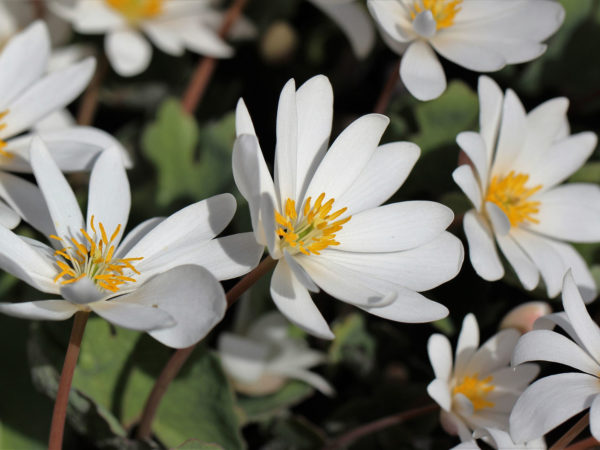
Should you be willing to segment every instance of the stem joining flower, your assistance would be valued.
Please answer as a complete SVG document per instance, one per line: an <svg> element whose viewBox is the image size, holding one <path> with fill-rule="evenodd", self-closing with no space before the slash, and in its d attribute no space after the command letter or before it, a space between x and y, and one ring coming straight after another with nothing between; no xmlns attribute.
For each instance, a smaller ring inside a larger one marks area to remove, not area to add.
<svg viewBox="0 0 600 450"><path fill-rule="evenodd" d="M7 146L7 142L1 139L0 140L0 156L2 156L7 158L11 158L15 155L3 149ZM2 120L8 115L9 111L10 110L6 109L8 110L0 111L0 131L6 128L7 124Z"/></svg>
<svg viewBox="0 0 600 450"><path fill-rule="evenodd" d="M347 211L346 206L330 214L335 199L330 199L324 203L325 193L321 193L311 207L311 197L307 198L300 217L294 201L288 198L285 204L285 217L275 210L275 219L278 225L277 233L284 246L290 248L292 254L302 253L306 255L313 253L319 255L322 250L330 246L340 245L335 239L335 234L342 229L344 224L348 222L352 216L335 221L339 217Z"/></svg>
<svg viewBox="0 0 600 450"><path fill-rule="evenodd" d="M75 238L70 238L73 245L55 251L56 263L61 271L54 279L54 283L59 282L64 285L74 283L86 276L93 280L98 287L114 293L119 291L121 285L127 282L137 282L132 274L141 274L132 263L142 260L144 257L113 259L115 248L113 244L121 228L120 223L109 238L102 223L98 223L100 234L98 234L94 225L94 215L89 222L93 232L93 238L84 229L80 230L85 240L82 244ZM50 238L60 241L64 239L51 234Z"/></svg>
<svg viewBox="0 0 600 450"><path fill-rule="evenodd" d="M533 216L539 212L540 201L529 201L528 199L542 188L542 184L529 188L525 186L529 179L529 174L517 173L510 171L508 175L504 177L494 176L489 186L487 195L485 200L495 203L507 216L512 226L516 226L525 221L528 221L536 224L540 222Z"/></svg>
<svg viewBox="0 0 600 450"><path fill-rule="evenodd" d="M495 385L492 383L493 377L490 375L483 379L479 379L478 374L474 374L473 376L466 376L462 379L461 383L454 387L453 391L453 395L462 394L470 400L475 411L494 407L494 403L487 400L487 395L495 389Z"/></svg>
<svg viewBox="0 0 600 450"><path fill-rule="evenodd" d="M127 21L134 23L141 20L155 17L161 14L163 10L163 4L165 0L105 0L110 6L118 11L129 20Z"/></svg>
<svg viewBox="0 0 600 450"><path fill-rule="evenodd" d="M419 13L428 10L432 13L433 17L437 24L436 29L438 30L451 27L454 23L455 15L461 10L460 5L463 0L414 0L412 8L410 12L413 21Z"/></svg>

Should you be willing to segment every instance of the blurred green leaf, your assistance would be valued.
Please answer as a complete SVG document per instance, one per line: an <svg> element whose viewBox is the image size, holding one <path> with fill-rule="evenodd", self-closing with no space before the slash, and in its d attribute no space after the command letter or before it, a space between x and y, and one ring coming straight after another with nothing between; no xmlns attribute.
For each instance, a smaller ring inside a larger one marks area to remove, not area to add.
<svg viewBox="0 0 600 450"><path fill-rule="evenodd" d="M304 418L299 416L293 416L291 417L282 419L277 421L273 427L272 432L275 438L268 444L272 447L299 450L310 450L324 447L326 436L324 432Z"/></svg>
<svg viewBox="0 0 600 450"><path fill-rule="evenodd" d="M585 165L571 176L569 179L569 182L600 183L600 162L590 162Z"/></svg>
<svg viewBox="0 0 600 450"><path fill-rule="evenodd" d="M193 117L185 113L178 100L170 99L162 104L158 111L156 120L145 129L142 138L142 149L144 154L155 166L158 176L158 190L157 201L163 207L179 197L189 197L195 200L199 200L221 192L232 184L231 153L235 136L235 118L233 113L227 115L217 121L200 128ZM200 148L200 155L196 155L196 148Z"/></svg>
<svg viewBox="0 0 600 450"><path fill-rule="evenodd" d="M268 419L280 412L301 402L314 392L313 388L305 383L298 381L289 381L277 392L270 395L255 397L240 395L238 399L238 404L243 414L245 422L254 422Z"/></svg>
<svg viewBox="0 0 600 450"><path fill-rule="evenodd" d="M449 143L454 144L457 134L462 131L471 130L476 127L478 114L478 101L476 93L461 81L452 81L444 93L438 98L430 102L420 103L415 106L415 117L420 131L409 139L418 145L424 153Z"/></svg>
<svg viewBox="0 0 600 450"><path fill-rule="evenodd" d="M175 447L175 449L180 450L223 450L223 447L216 444L202 442L197 439L190 439L179 446Z"/></svg>
<svg viewBox="0 0 600 450"><path fill-rule="evenodd" d="M355 368L360 374L364 375L371 371L374 363L376 344L374 337L369 334L365 325L365 319L362 314L352 313L334 324L333 331L335 335L335 339L329 349L329 360L334 364L338 364L344 362Z"/></svg>

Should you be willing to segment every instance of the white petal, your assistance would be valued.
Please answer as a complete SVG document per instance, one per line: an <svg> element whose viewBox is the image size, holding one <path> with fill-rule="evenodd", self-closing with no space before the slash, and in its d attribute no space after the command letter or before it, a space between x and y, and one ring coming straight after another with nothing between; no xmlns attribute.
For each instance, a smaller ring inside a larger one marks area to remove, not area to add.
<svg viewBox="0 0 600 450"><path fill-rule="evenodd" d="M514 161L522 150L527 134L527 119L525 109L516 94L510 89L508 89L504 98L501 124L499 134L497 148L492 168L492 176L505 176L511 170Z"/></svg>
<svg viewBox="0 0 600 450"><path fill-rule="evenodd" d="M282 90L279 100L277 113L276 132L275 169L275 183L276 189L279 195L279 201L280 207L284 207L285 203L288 198L294 200L298 199L296 190L298 182L303 184L304 180L297 181L297 174L298 128L298 116L296 102L296 92L295 83L292 78L286 84Z"/></svg>
<svg viewBox="0 0 600 450"><path fill-rule="evenodd" d="M584 344L576 333L565 312L561 312L557 313L554 313L543 316L536 320L534 324L534 330L553 330L557 326L563 329L571 339L575 341L581 348L585 348Z"/></svg>
<svg viewBox="0 0 600 450"><path fill-rule="evenodd" d="M39 138L34 138L31 147L31 154L30 158L33 172L44 197L53 222L54 228L59 237L73 237L78 235L80 229L84 227L83 217L76 198L72 190L64 176L52 158L45 145Z"/></svg>
<svg viewBox="0 0 600 450"><path fill-rule="evenodd" d="M125 236L115 253L115 258L121 258L128 253L130 249L155 227L165 219L164 217L157 217L148 219L139 224Z"/></svg>
<svg viewBox="0 0 600 450"><path fill-rule="evenodd" d="M97 231L101 222L110 238L120 225L120 230L111 243L116 249L122 237L127 224L131 202L131 196L129 184L121 156L114 148L102 152L95 163L90 176L87 212L87 231L90 235L94 235L93 226ZM93 216L95 224L91 225Z"/></svg>
<svg viewBox="0 0 600 450"><path fill-rule="evenodd" d="M308 290L315 293L319 292L319 288L312 280L310 276L302 266L291 256L287 250L284 250L283 252L285 260L293 274L296 279Z"/></svg>
<svg viewBox="0 0 600 450"><path fill-rule="evenodd" d="M510 235L505 236L496 236L496 241L502 252L514 270L521 283L522 283L525 289L530 290L536 287L539 281L539 271L531 259L524 252Z"/></svg>
<svg viewBox="0 0 600 450"><path fill-rule="evenodd" d="M397 287L397 295L395 300L387 306L376 306L370 307L361 305L361 309L363 309L371 314L390 320L406 323L424 323L439 320L448 316L449 312L444 305L428 299L421 294L405 288Z"/></svg>
<svg viewBox="0 0 600 450"><path fill-rule="evenodd" d="M338 200L353 184L367 164L375 151L382 136L389 122L387 117L376 114L370 114L361 117L348 126L336 139L320 164L307 190L306 196L315 199L322 193L326 193L326 199L333 198Z"/></svg>
<svg viewBox="0 0 600 450"><path fill-rule="evenodd" d="M471 39L469 35L463 34L453 33L452 37L445 33L437 36L431 39L431 44L436 51L445 58L458 65L477 72L490 72L499 70L506 65L507 61L501 52L492 43L483 41L478 41ZM538 52L535 56L540 56Z"/></svg>
<svg viewBox="0 0 600 450"><path fill-rule="evenodd" d="M504 269L497 252L493 234L485 219L478 215L473 209L464 214L463 223L465 233L469 246L469 255L471 263L479 276L488 281L492 281L500 279L504 276Z"/></svg>
<svg viewBox="0 0 600 450"><path fill-rule="evenodd" d="M6 121L7 127L0 132L0 138L4 138L18 134L33 126L36 122L55 110L62 108L74 100L86 87L95 70L95 61L92 57L62 70L47 75L28 88L9 105L10 111Z"/></svg>
<svg viewBox="0 0 600 450"><path fill-rule="evenodd" d="M219 336L217 346L220 359L224 369L228 375L235 379L245 383L252 383L257 381L265 371L269 355L271 349L268 345L240 336L230 333L221 333Z"/></svg>
<svg viewBox="0 0 600 450"><path fill-rule="evenodd" d="M303 369L291 366L279 366L275 369L271 366L268 367L269 372L280 374L290 378L299 380L304 382L317 389L324 394L328 396L332 396L335 395L335 390L327 380L319 374Z"/></svg>
<svg viewBox="0 0 600 450"><path fill-rule="evenodd" d="M521 335L516 329L508 329L502 330L487 340L475 353L471 358L465 369L466 372L477 373L482 375L490 373L509 364L515 346Z"/></svg>
<svg viewBox="0 0 600 450"><path fill-rule="evenodd" d="M414 37L414 33L407 32L407 29L412 28L409 21L405 19L406 13L406 9L400 2L391 2L387 0L369 0L367 5L372 16L385 33L394 41L403 43Z"/></svg>
<svg viewBox="0 0 600 450"><path fill-rule="evenodd" d="M437 28L437 23L431 11L427 9L417 14L413 21L413 25L414 31L422 37L426 38L430 38L434 36L436 32Z"/></svg>
<svg viewBox="0 0 600 450"><path fill-rule="evenodd" d="M597 296L597 289L595 281L590 271L586 262L580 254L570 244L552 240L549 240L548 243L563 261L564 267L570 268L572 275L585 303L593 301Z"/></svg>
<svg viewBox="0 0 600 450"><path fill-rule="evenodd" d="M169 22L165 22L160 20L152 20L143 22L141 25L144 31L152 42L162 51L170 55L177 56L182 56L185 52L185 45L176 31Z"/></svg>
<svg viewBox="0 0 600 450"><path fill-rule="evenodd" d="M596 242L600 240L600 186L582 183L572 183L557 187L536 197L540 201L539 210L535 217L540 223L528 225L530 229L557 239L579 242Z"/></svg>
<svg viewBox="0 0 600 450"><path fill-rule="evenodd" d="M150 63L152 55L152 49L150 45L146 40L138 31L127 29L111 31L105 38L105 50L111 65L118 74L124 77L128 77L137 75L146 70Z"/></svg>
<svg viewBox="0 0 600 450"><path fill-rule="evenodd" d="M452 406L452 401L447 381L442 379L436 378L427 386L427 391L429 395L442 409L449 412Z"/></svg>
<svg viewBox="0 0 600 450"><path fill-rule="evenodd" d="M423 101L435 99L441 95L446 89L446 80L443 68L433 50L425 41L417 40L410 45L402 57L400 68L400 76L403 82L410 93L418 99Z"/></svg>
<svg viewBox="0 0 600 450"><path fill-rule="evenodd" d="M482 207L483 197L480 185L470 165L465 164L460 166L453 171L452 176L454 181L461 189L479 213Z"/></svg>
<svg viewBox="0 0 600 450"><path fill-rule="evenodd" d="M511 390L522 391L536 378L540 371L540 367L536 364L524 363L526 364L521 364L516 367L503 367L491 373L494 384L500 389L505 390Z"/></svg>
<svg viewBox="0 0 600 450"><path fill-rule="evenodd" d="M14 210L9 207L3 202L0 201L0 226L10 229L14 228L19 224L21 219L19 215ZM0 186L0 190L2 190L2 186Z"/></svg>
<svg viewBox="0 0 600 450"><path fill-rule="evenodd" d="M415 164L420 154L419 146L409 142L394 142L379 146L375 151L358 177L350 187L337 201L338 205L347 207L350 215L381 205L386 201L397 191L407 178Z"/></svg>
<svg viewBox="0 0 600 450"><path fill-rule="evenodd" d="M467 314L463 320L463 321L456 348L455 363L455 376L459 378L463 376L466 367L479 345L479 329L476 318L473 314Z"/></svg>
<svg viewBox="0 0 600 450"><path fill-rule="evenodd" d="M173 318L166 312L160 309L149 306L132 303L125 303L115 300L110 300L106 301L96 302L88 305L94 312L109 322L118 326L138 331L146 331L167 326L172 326L174 322Z"/></svg>
<svg viewBox="0 0 600 450"><path fill-rule="evenodd" d="M298 123L297 128L297 153L296 184L297 201L300 201L328 147L333 117L333 90L328 78L321 74L310 79L301 86L296 93L297 119Z"/></svg>
<svg viewBox="0 0 600 450"><path fill-rule="evenodd" d="M591 405L590 410L590 420L589 418L590 426L590 430L592 435L596 440L600 439L600 395L597 395L594 399Z"/></svg>
<svg viewBox="0 0 600 450"><path fill-rule="evenodd" d="M18 303L0 303L0 313L6 314L10 316L20 318L32 320L65 320L69 318L80 309L76 306L64 300L41 300L37 301Z"/></svg>
<svg viewBox="0 0 600 450"><path fill-rule="evenodd" d="M576 414L589 407L598 393L598 381L596 377L580 373L566 373L546 377L534 383L521 395L514 407L510 417L510 431L514 442L521 443L538 438Z"/></svg>
<svg viewBox="0 0 600 450"><path fill-rule="evenodd" d="M508 234L511 228L511 224L509 219L505 212L497 205L490 201L485 201L485 210L489 218L492 225L494 231L497 235L504 236Z"/></svg>
<svg viewBox="0 0 600 450"><path fill-rule="evenodd" d="M334 336L329 327L312 300L308 292L293 275L289 267L285 261L280 261L276 267L271 280L271 286L270 290L272 298L280 311L293 323L313 335L325 339L333 339Z"/></svg>
<svg viewBox="0 0 600 450"><path fill-rule="evenodd" d="M251 117L245 104L244 100L241 97L238 101L236 108L236 114L235 118L236 122L236 138L244 134L248 134L256 136L256 134Z"/></svg>
<svg viewBox="0 0 600 450"><path fill-rule="evenodd" d="M452 373L452 362L453 364L452 349L449 341L446 336L439 334L434 334L429 338L427 346L429 359L434 370L435 377L442 380L449 380Z"/></svg>
<svg viewBox="0 0 600 450"><path fill-rule="evenodd" d="M574 368L593 375L597 374L600 370L600 366L581 348L575 343L569 339L555 332L547 330L534 330L523 335L515 348L511 364L516 365L530 361L549 361L567 365Z"/></svg>
<svg viewBox="0 0 600 450"><path fill-rule="evenodd" d="M94 281L88 277L85 277L76 282L60 286L60 295L66 300L74 304L88 304L106 298L105 292L100 291Z"/></svg>
<svg viewBox="0 0 600 450"><path fill-rule="evenodd" d="M362 58L366 57L373 47L375 40L375 31L370 16L364 9L362 5L350 2L332 2L329 0L313 0L311 1L327 14L342 30L348 39L356 56Z"/></svg>
<svg viewBox="0 0 600 450"><path fill-rule="evenodd" d="M50 39L46 25L41 21L36 21L8 42L0 54L0 65L3 69L0 73L0 110L4 110L9 105L11 101L42 76L46 70L50 49Z"/></svg>
<svg viewBox="0 0 600 450"><path fill-rule="evenodd" d="M217 33L198 21L196 17L188 17L173 21L172 25L175 29L179 37L184 43L189 50L204 55L217 58L227 58L233 56L234 51L228 44L221 39Z"/></svg>
<svg viewBox="0 0 600 450"><path fill-rule="evenodd" d="M473 132L462 132L457 135L456 142L470 159L474 166L478 177L480 188L482 191L487 189L488 172L489 162L486 148L486 144L481 134Z"/></svg>
<svg viewBox="0 0 600 450"><path fill-rule="evenodd" d="M593 321L587 311L570 271L564 276L563 295L563 307L568 316L570 322L589 353L598 362L600 362L600 329L597 324Z"/></svg>
<svg viewBox="0 0 600 450"><path fill-rule="evenodd" d="M126 25L126 19L119 13L104 2L90 1L78 1L74 7L58 2L51 2L52 11L58 15L73 23L73 28L78 32L84 34L100 34L112 29L119 28Z"/></svg>
<svg viewBox="0 0 600 450"><path fill-rule="evenodd" d="M453 219L454 215L450 209L438 203L427 201L407 201L387 205L367 210L353 216L336 235L336 239L340 242L339 250L357 252L394 252L414 248L431 241L449 226Z"/></svg>
<svg viewBox="0 0 600 450"><path fill-rule="evenodd" d="M173 348L184 348L195 344L206 336L216 324L220 322L224 316L227 305L224 292L220 283L205 269L199 266L189 265L183 265L160 274L145 283L138 289L117 299L119 303L141 305L164 311L174 319L175 325L165 328L156 329L148 332L151 336L163 344Z"/></svg>
<svg viewBox="0 0 600 450"><path fill-rule="evenodd" d="M480 110L479 124L480 126L480 133L486 145L487 163L488 170L490 169L495 148L496 148L496 142L502 114L503 96L502 92L498 85L490 78L486 76L480 76L478 82L478 91Z"/></svg>

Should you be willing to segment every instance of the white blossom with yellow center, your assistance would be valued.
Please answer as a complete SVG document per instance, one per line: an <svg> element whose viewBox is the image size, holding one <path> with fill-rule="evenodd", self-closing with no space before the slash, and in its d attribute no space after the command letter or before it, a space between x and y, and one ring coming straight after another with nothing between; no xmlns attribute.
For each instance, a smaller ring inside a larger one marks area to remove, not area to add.
<svg viewBox="0 0 600 450"><path fill-rule="evenodd" d="M418 158L419 150L415 144L399 142L378 146L388 121L385 116L374 114L361 117L342 132L328 150L333 112L333 93L328 78L316 75L296 90L294 80L289 81L282 90L277 117L277 144L275 154L274 182L270 175L257 140L251 119L243 101L238 102L236 122L238 138L234 147L233 162L234 178L241 193L248 200L254 232L259 243L268 247L271 257L278 260L271 282L271 296L282 313L291 321L310 333L323 338L333 338L333 333L308 294L321 288L334 297L357 306L375 315L402 322L424 322L438 319L448 314L445 307L422 296L419 292L428 290L454 277L462 265L463 249L458 239L444 231L453 219L452 211L438 203L423 201L404 202L380 206L401 186Z"/></svg>
<svg viewBox="0 0 600 450"><path fill-rule="evenodd" d="M448 433L459 436L462 442L472 441L472 431L484 428L491 428L508 432L509 416L512 407L521 393L537 375L539 368L534 364L525 364L515 369L509 366L513 350L520 336L519 332L514 329L502 330L479 347L479 328L474 315L470 314L465 317L458 340L454 362L450 341L442 334L433 334L428 343L428 355L436 377L428 386L428 393L441 407L441 423Z"/></svg>
<svg viewBox="0 0 600 450"><path fill-rule="evenodd" d="M431 100L442 94L447 86L443 68L435 52L456 64L477 72L494 72L509 64L514 64L533 60L545 52L546 45L542 43L558 29L564 19L564 8L555 0L488 0L484 2L477 0L368 0L369 10L378 24L383 38L393 51L401 55L400 76L410 93L420 100Z"/></svg>
<svg viewBox="0 0 600 450"><path fill-rule="evenodd" d="M83 217L73 192L42 141L37 138L32 142L31 161L38 187L24 181L14 186L17 209L30 224L49 238L52 247L37 241L22 238L0 226L0 268L22 279L42 292L60 295L62 299L0 304L0 312L19 317L49 320L65 320L79 310L92 311L118 325L147 332L166 345L177 348L189 347L204 337L223 316L227 307L223 290L217 279L226 279L243 275L257 264L262 248L256 244L252 232L213 239L227 226L235 211L235 200L228 194L213 197L189 206L167 218L154 218L141 224L122 240L130 205L129 185L119 152L113 149L106 150L95 160L90 177L87 220Z"/></svg>
<svg viewBox="0 0 600 450"><path fill-rule="evenodd" d="M577 283L583 289L586 300L595 299L597 288L584 260L568 242L600 242L600 187L584 183L560 184L585 163L596 146L597 138L594 133L586 132L570 135L566 113L569 102L564 98L551 99L527 113L515 93L509 89L504 96L494 81L486 77L480 77L479 84L480 116L480 132L460 132L456 141L471 163L459 166L453 173L454 179L475 207L464 215L463 224L469 247L471 263L481 277L489 281L501 279L504 275L504 268L497 251L498 246L526 289L530 290L536 287L541 275L550 297L556 297L561 291L561 281L567 270L571 269Z"/></svg>
<svg viewBox="0 0 600 450"><path fill-rule="evenodd" d="M220 38L217 32L223 19L223 14L213 9L212 2L201 0L188 1L170 0L76 0L70 7L59 0L51 0L50 5L54 12L66 20L71 22L75 31L85 34L105 34L105 50L111 65L117 73L124 77L135 76L146 70L152 58L152 47L148 40L162 51L173 56L182 56L186 49L200 54L217 58L232 57L233 49ZM233 37L246 38L255 36L254 27L246 20L242 18L234 27Z"/></svg>
<svg viewBox="0 0 600 450"><path fill-rule="evenodd" d="M14 34L0 51L0 199L0 226L14 228L20 221L19 214L14 211L14 200L8 192L20 180L6 172L31 172L29 161L29 150L32 137L28 132L33 128L44 138L61 169L68 171L78 171L86 169L99 152L108 147L119 148L125 161L125 151L117 141L106 133L90 127L65 127L61 129L41 129L42 122L60 111L84 90L93 74L95 66L94 58L87 58L80 62L66 64L49 73L50 39L47 26L38 20L19 33Z"/></svg>

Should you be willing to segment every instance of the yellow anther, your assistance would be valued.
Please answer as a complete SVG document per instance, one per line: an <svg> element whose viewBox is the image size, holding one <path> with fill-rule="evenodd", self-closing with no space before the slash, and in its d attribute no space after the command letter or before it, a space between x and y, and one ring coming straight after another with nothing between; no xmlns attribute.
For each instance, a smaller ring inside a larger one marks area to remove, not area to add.
<svg viewBox="0 0 600 450"><path fill-rule="evenodd" d="M10 152L3 149L8 145L7 142L2 139L0 139L0 156L4 157L5 158L12 158L15 156ZM3 110L5 111L0 111L0 131L3 130L7 127L7 124L2 122L3 119L8 115L9 111L10 110Z"/></svg>
<svg viewBox="0 0 600 450"><path fill-rule="evenodd" d="M123 15L131 22L137 22L141 20L155 17L161 14L163 10L163 4L165 0L105 0L110 6L118 11Z"/></svg>
<svg viewBox="0 0 600 450"><path fill-rule="evenodd" d="M511 171L507 176L503 177L495 176L490 183L485 200L495 203L507 216L510 222L511 226L516 226L525 221L538 224L540 222L534 217L539 211L540 202L527 200L542 188L542 184L529 188L526 185L529 179L529 175Z"/></svg>
<svg viewBox="0 0 600 450"><path fill-rule="evenodd" d="M453 395L462 394L470 400L473 405L475 412L482 409L494 407L495 404L487 399L488 394L494 390L496 386L492 383L494 377L490 376L480 380L477 373L472 376L465 376L460 383L453 388Z"/></svg>
<svg viewBox="0 0 600 450"><path fill-rule="evenodd" d="M422 12L427 10L431 12L433 17L436 22L436 29L439 30L445 28L451 27L454 23L455 18L461 9L460 6L463 0L414 0L411 12L411 19L414 20L417 15Z"/></svg>

